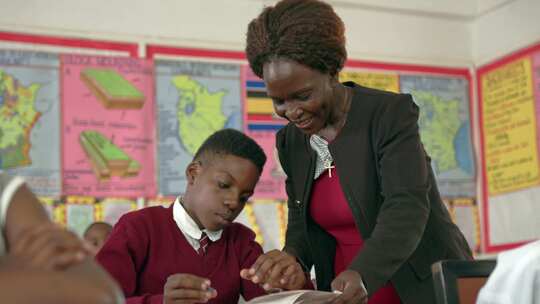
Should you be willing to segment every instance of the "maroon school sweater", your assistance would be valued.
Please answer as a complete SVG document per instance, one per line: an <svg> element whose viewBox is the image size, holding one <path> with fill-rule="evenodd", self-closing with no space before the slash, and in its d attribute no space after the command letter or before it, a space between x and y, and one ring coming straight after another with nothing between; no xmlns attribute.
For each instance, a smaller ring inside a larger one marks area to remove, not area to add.
<svg viewBox="0 0 540 304"><path fill-rule="evenodd" d="M262 252L261 246L255 242L255 234L248 228L238 223L234 223L226 227L218 241L210 243L204 256L199 256L186 240L173 218L172 207L166 208L160 206L147 208L124 215L115 226L106 243L95 258L118 282L122 288L128 304L142 303L163 304L163 287L169 275L180 273L187 273L210 279L213 288L217 290L218 296L207 303L237 303L240 293L244 298L249 299L265 294L264 290L249 281L240 278L240 270L251 266Z"/></svg>

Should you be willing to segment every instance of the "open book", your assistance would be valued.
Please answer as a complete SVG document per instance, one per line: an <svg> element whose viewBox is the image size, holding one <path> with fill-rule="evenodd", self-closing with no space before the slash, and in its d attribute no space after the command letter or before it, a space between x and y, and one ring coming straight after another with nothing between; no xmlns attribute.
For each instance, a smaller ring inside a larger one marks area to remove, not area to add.
<svg viewBox="0 0 540 304"><path fill-rule="evenodd" d="M301 304L305 303L314 304L321 304L330 302L333 299L340 295L339 294L330 292L310 290L296 290L294 291L287 291L275 293L264 296L258 297L246 303L247 304Z"/></svg>

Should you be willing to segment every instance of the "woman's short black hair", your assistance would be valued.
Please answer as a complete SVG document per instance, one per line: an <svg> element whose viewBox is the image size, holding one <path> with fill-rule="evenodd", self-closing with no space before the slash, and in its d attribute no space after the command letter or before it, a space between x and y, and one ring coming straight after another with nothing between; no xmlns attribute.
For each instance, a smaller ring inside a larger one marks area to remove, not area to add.
<svg viewBox="0 0 540 304"><path fill-rule="evenodd" d="M266 7L259 16L250 22L247 33L246 54L251 68L256 75L262 78L264 64L276 58L282 58L289 59L331 76L336 76L342 68L346 60L347 56L345 45L345 30L343 22L330 5L324 2L316 0L282 0L272 7Z"/></svg>
<svg viewBox="0 0 540 304"><path fill-rule="evenodd" d="M215 155L222 155L220 156L232 155L249 160L257 167L260 173L262 173L266 160L266 156L262 148L251 138L238 130L232 129L223 129L214 133L207 138L199 148L194 156L194 160L201 160L201 158L208 156L211 158Z"/></svg>

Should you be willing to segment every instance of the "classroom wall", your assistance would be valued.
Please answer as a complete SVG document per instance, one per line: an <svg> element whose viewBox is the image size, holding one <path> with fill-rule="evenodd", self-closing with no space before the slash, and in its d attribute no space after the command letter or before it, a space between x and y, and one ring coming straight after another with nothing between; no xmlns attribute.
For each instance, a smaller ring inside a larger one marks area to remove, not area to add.
<svg viewBox="0 0 540 304"><path fill-rule="evenodd" d="M509 53L540 41L540 1L536 0L525 0L503 1L493 4L497 0L480 0L479 2L483 8L491 3L494 9L487 9L477 17L471 28L473 61L478 65L484 64Z"/></svg>
<svg viewBox="0 0 540 304"><path fill-rule="evenodd" d="M444 1L418 0L399 1L389 0L329 0L346 24L349 58L394 62L466 67L478 66L530 44L540 41L540 0L448 0ZM81 38L108 39L139 43L141 52L146 43L218 49L243 50L247 24L266 5L273 4L275 0L241 0L189 1L167 0L122 0L110 1L54 0L46 1L34 0L16 1L0 0L0 31L8 31L67 36ZM479 147L477 126L474 130L476 143Z"/></svg>
<svg viewBox="0 0 540 304"><path fill-rule="evenodd" d="M540 9L540 0L476 0L437 1L415 0L406 1L378 0L330 0L347 25L348 48L351 58L401 62L465 66L482 64L502 55L540 40L540 29L537 13ZM276 2L267 0L248 0L184 1L168 0L152 1L138 0L96 1L68 0L42 1L38 0L15 1L0 0L2 8L0 12L0 30L62 35L80 37L134 41L145 43L158 43L185 46L243 50L246 25L264 6Z"/></svg>
<svg viewBox="0 0 540 304"><path fill-rule="evenodd" d="M245 32L248 22L258 14L262 7L276 1L253 0L215 1L180 1L172 0L150 1L138 0L96 1L68 0L44 1L35 0L17 1L1 0L2 6L0 13L0 30L19 31L70 36L158 43L183 46L202 47L242 50L244 46ZM383 6L393 2L388 1L382 5L374 1L331 1L346 23L349 54L354 58L382 60L386 61L467 66L471 64L470 50L471 46L469 27L462 13L464 5L453 5L454 1L440 1L436 8L430 1L420 0L410 1L407 7ZM443 14L437 10L445 9L456 7L455 12ZM460 4L468 3L468 0L458 0Z"/></svg>

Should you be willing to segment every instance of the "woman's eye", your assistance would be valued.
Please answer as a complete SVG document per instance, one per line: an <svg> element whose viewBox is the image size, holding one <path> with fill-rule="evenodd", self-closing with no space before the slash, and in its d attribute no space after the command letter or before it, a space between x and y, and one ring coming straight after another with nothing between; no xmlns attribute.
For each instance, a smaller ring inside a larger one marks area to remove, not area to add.
<svg viewBox="0 0 540 304"><path fill-rule="evenodd" d="M222 182L218 182L218 187L222 189L226 189L230 187L229 186L227 183Z"/></svg>
<svg viewBox="0 0 540 304"><path fill-rule="evenodd" d="M306 101L310 99L311 95L312 94L304 94L297 96L297 99L301 101Z"/></svg>
<svg viewBox="0 0 540 304"><path fill-rule="evenodd" d="M278 99L274 98L272 100L275 105L281 105L285 102L281 99Z"/></svg>

